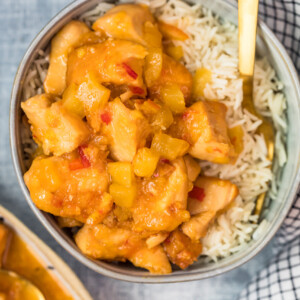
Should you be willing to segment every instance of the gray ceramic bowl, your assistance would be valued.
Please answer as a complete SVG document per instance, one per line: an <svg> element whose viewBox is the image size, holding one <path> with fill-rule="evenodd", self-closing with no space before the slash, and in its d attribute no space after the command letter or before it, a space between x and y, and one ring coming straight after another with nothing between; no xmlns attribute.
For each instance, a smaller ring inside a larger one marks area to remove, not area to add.
<svg viewBox="0 0 300 300"><path fill-rule="evenodd" d="M79 250L70 236L58 227L53 217L37 209L33 203L23 180L25 169L23 158L23 151L20 139L21 115L20 103L23 83L27 72L39 49L45 49L53 36L60 28L72 19L77 17L94 6L102 0L77 0L64 9L46 25L33 41L26 53L20 65L16 75L11 98L10 123L10 130L11 148L14 165L21 188L31 208L43 224L58 242L72 255L88 267L101 274L115 278L134 282L157 283L175 282L202 279L214 276L236 268L252 258L263 249L277 231L291 207L299 181L300 145L299 133L300 123L299 105L300 101L300 89L297 74L293 65L284 48L263 22L259 23L257 48L260 55L267 55L269 61L276 71L278 76L285 86L285 92L288 103L287 113L289 125L287 140L288 161L282 173L281 182L277 201L272 201L266 214L266 218L269 222L257 239L249 242L248 247L237 253L216 263L205 264L200 261L192 265L186 270L175 270L171 275L152 275L145 271L126 264L116 264L93 260L83 255ZM215 0L209 1L199 0L203 5L207 6L222 17L236 24L237 20L237 9L235 1L225 0Z"/></svg>

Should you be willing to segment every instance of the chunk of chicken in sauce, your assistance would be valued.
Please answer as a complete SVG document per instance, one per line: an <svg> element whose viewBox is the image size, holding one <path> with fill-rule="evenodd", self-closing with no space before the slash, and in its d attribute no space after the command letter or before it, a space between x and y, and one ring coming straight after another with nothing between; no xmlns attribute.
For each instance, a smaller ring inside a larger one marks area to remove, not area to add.
<svg viewBox="0 0 300 300"><path fill-rule="evenodd" d="M134 227L135 231L147 231L155 233L161 231L172 231L181 223L188 220L190 216L186 209L187 203L188 185L188 181L185 164L182 158L179 158L171 162L160 162L154 175L150 178L143 178L140 182L140 186L138 198L132 209L133 213Z"/></svg>
<svg viewBox="0 0 300 300"><path fill-rule="evenodd" d="M121 102L119 98L117 98L113 101L109 102L106 108L105 115L106 118L102 127L103 134L108 138L111 155L114 160L131 162L136 154L137 149L142 147L145 145L147 136L150 134L151 129L145 117L138 111L129 109Z"/></svg>
<svg viewBox="0 0 300 300"><path fill-rule="evenodd" d="M188 204L188 209L192 217L191 219L182 225L182 231L193 240L198 240L202 237L204 237L210 224L213 220L217 213L227 208L237 196L239 192L237 186L227 180L222 180L218 178L200 176L195 183L194 189L189 193Z"/></svg>
<svg viewBox="0 0 300 300"><path fill-rule="evenodd" d="M226 121L226 106L221 103L213 101L200 101L193 104L193 105L186 109L184 113L176 118L174 123L170 128L170 133L176 137L181 138L189 142L191 146L189 150L189 154L194 157L199 159L206 160L216 163L227 164L236 156L233 146L228 135L228 129Z"/></svg>
<svg viewBox="0 0 300 300"><path fill-rule="evenodd" d="M128 85L145 89L142 75L143 69L144 59L147 54L146 49L141 45L129 41L109 39L102 43L90 45L85 45L74 50L69 54L67 73L67 85L72 83L81 84L89 73L94 75L100 83L109 83L117 85L127 84Z"/></svg>
<svg viewBox="0 0 300 300"><path fill-rule="evenodd" d="M104 34L110 37L117 39L122 39L139 43L143 45L147 45L147 34L146 30L150 23L153 27L154 19L148 7L147 6L130 4L123 4L115 7L108 11L105 15L101 16L98 20L96 20L92 27L95 31L99 31ZM160 34L158 30L157 29L157 34Z"/></svg>
<svg viewBox="0 0 300 300"><path fill-rule="evenodd" d="M163 54L162 59L162 67L160 75L157 80L152 83L148 88L151 99L155 99L156 98L161 99L162 93L162 89L166 86L170 85L174 85L178 86L183 94L186 103L189 103L191 99L192 85L192 76L191 74L184 65L165 54Z"/></svg>
<svg viewBox="0 0 300 300"><path fill-rule="evenodd" d="M122 228L110 228L102 224L94 226L85 225L75 236L75 241L82 252L87 255L94 258L108 260L119 260L124 261L127 259L132 262L135 266L147 269L152 273L161 274L166 274L171 272L171 267L167 257L162 247L160 246L156 246L150 249L147 246L145 241L136 233L130 230Z"/></svg>
<svg viewBox="0 0 300 300"><path fill-rule="evenodd" d="M20 104L27 117L31 125L31 129L35 141L42 145L43 150L46 155L52 153L58 156L72 151L87 140L90 134L87 124L83 121L78 116L70 114L62 105L61 101L56 102L52 102L51 97L46 94L37 95Z"/></svg>
<svg viewBox="0 0 300 300"><path fill-rule="evenodd" d="M90 32L90 30L86 24L82 22L78 21L72 21L64 26L56 35L51 42L50 63L45 81L44 82L44 88L46 93L57 95L61 95L66 87L66 81L67 67L68 55L73 49L81 40L84 35Z"/></svg>
<svg viewBox="0 0 300 300"><path fill-rule="evenodd" d="M166 252L168 257L172 263L178 265L181 269L185 269L195 261L196 261L198 257L202 251L202 244L198 241L193 241L187 236L177 229L170 234L168 238L164 241L163 246Z"/></svg>
<svg viewBox="0 0 300 300"><path fill-rule="evenodd" d="M23 177L30 192L31 198L38 208L57 216L72 218L83 223L95 224L102 221L111 209L113 204L112 197L106 192L108 187L109 179L106 169L106 162L105 160L106 154L91 146L85 147L81 147L76 151L63 157L52 156L47 158L43 157L38 157L33 161L32 165ZM98 158L95 160L91 159L94 154Z"/></svg>

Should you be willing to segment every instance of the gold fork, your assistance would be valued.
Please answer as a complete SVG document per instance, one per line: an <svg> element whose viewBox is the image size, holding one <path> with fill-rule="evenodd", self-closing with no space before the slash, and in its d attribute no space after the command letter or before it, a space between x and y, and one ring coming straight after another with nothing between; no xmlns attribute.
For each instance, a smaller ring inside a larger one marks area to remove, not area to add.
<svg viewBox="0 0 300 300"><path fill-rule="evenodd" d="M273 160L274 152L274 132L272 124L255 110L253 99L253 80L255 56L256 37L258 6L259 0L238 0L238 12L239 34L239 70L241 77L243 80L243 100L242 104L244 108L261 120L262 120L262 124L257 129L256 133L263 134L266 144L268 152L267 158L271 161ZM266 191L258 196L256 203L254 214L260 215L266 195Z"/></svg>

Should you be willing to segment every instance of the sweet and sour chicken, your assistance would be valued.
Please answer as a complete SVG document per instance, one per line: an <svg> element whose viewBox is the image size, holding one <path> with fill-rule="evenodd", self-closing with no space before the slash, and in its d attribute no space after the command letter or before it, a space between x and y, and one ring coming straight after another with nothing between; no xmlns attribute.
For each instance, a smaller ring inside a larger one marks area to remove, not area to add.
<svg viewBox="0 0 300 300"><path fill-rule="evenodd" d="M198 159L220 164L234 163L243 147L243 132L237 128L228 130L226 119L226 106L218 101L209 101L203 98L203 90L210 71L197 71L194 77L179 59L183 54L182 48L173 44L173 40L186 40L190 37L175 26L157 21L146 6L128 4L117 6L95 21L91 29L79 21L72 21L61 29L52 40L48 73L44 83L44 94L35 96L22 103L22 108L28 118L34 141L39 144L31 166L23 177L37 208L56 216L61 227L77 227L75 242L83 253L96 259L123 261L128 260L137 266L158 274L171 273L171 262L183 269L196 261L202 250L201 241L215 217L230 205L238 194L238 188L230 181L205 177L201 172Z"/></svg>

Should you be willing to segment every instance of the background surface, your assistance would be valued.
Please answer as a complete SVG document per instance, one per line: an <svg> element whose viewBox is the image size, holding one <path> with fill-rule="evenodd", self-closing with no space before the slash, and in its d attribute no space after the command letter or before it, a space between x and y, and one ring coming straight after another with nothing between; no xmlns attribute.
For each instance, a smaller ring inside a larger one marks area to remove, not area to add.
<svg viewBox="0 0 300 300"><path fill-rule="evenodd" d="M43 227L31 211L20 190L12 165L9 144L9 130L8 126L10 94L14 78L18 65L30 43L39 31L54 15L71 1L65 0L0 0L0 204L11 211L64 259L76 273L83 282L95 300L102 299L121 300L128 299L134 300L153 299L178 299L182 300L193 299L218 300L234 300L250 280L251 276L264 267L272 257L273 249L272 242L257 256L248 263L237 269L215 278L194 282L159 285L136 284L119 281L102 276L90 270L74 259L63 249L56 242Z"/></svg>

